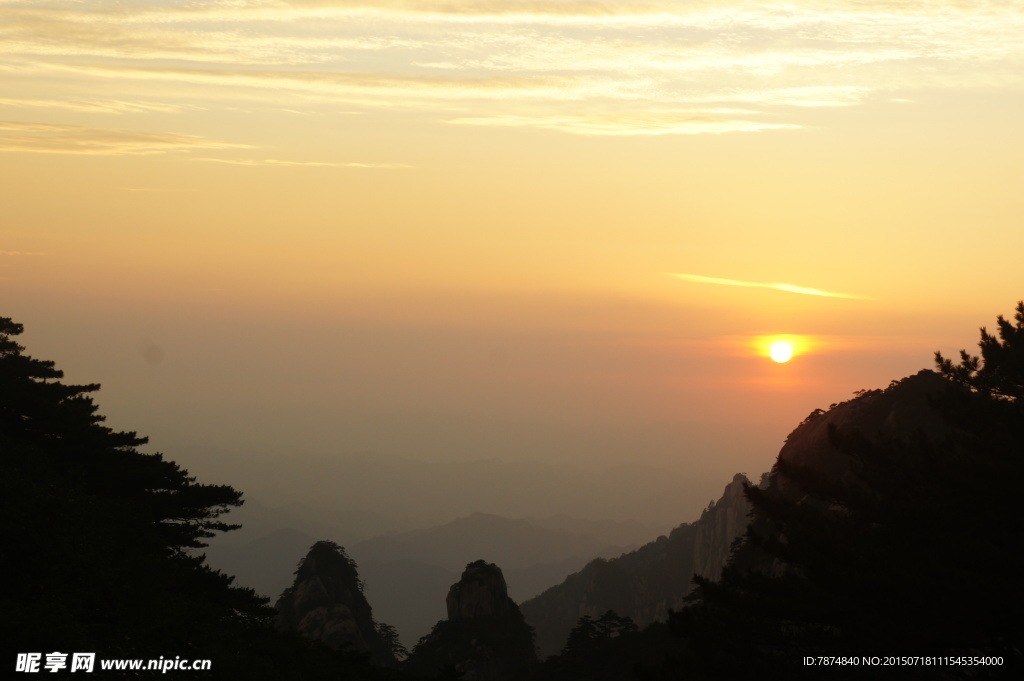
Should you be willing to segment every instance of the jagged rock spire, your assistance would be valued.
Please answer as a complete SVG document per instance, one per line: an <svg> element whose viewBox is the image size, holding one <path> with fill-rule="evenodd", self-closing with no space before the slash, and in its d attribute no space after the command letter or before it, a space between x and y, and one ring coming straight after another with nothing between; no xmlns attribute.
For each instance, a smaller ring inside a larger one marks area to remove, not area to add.
<svg viewBox="0 0 1024 681"><path fill-rule="evenodd" d="M395 663L388 647L382 640L372 616L372 609L363 594L363 584L359 578L355 562L335 542L321 541L313 545L298 567L294 584L285 591L276 604L278 627L296 630L305 636L336 648L368 653L380 664Z"/></svg>
<svg viewBox="0 0 1024 681"><path fill-rule="evenodd" d="M506 583L501 570L497 565L480 560L467 565L458 582L452 585L446 599L447 611L449 620L467 619L490 615L505 615L515 604L508 596Z"/></svg>

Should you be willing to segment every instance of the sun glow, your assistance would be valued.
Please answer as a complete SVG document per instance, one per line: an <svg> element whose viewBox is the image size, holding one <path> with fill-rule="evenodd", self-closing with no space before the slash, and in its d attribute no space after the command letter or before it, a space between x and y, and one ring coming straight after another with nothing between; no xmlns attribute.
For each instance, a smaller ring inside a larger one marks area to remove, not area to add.
<svg viewBox="0 0 1024 681"><path fill-rule="evenodd" d="M777 363L785 363L795 357L805 354L813 349L819 349L822 341L811 336L791 334L774 334L768 335L749 337L747 348L760 356L769 358Z"/></svg>
<svg viewBox="0 0 1024 681"><path fill-rule="evenodd" d="M789 361L793 355L793 347L789 342L783 341L777 341L770 347L769 354L771 359L778 363L784 363Z"/></svg>

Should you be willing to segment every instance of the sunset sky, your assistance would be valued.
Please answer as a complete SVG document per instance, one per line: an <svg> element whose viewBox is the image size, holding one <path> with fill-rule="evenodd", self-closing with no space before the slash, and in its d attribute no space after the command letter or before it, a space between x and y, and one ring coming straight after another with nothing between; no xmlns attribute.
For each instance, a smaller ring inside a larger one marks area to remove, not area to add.
<svg viewBox="0 0 1024 681"><path fill-rule="evenodd" d="M602 463L638 459L705 480L716 495L735 471L767 471L786 434L809 412L932 365L932 352L973 348L979 332L1024 295L1024 1L944 0L736 2L306 0L250 2L0 0L0 313L26 325L25 343L34 356L56 360L71 381L103 383L98 400L113 426L151 435L155 447L198 470L190 445L300 457L312 452L378 452L425 459L517 458ZM794 338L795 358L781 365L767 358L771 338Z"/></svg>

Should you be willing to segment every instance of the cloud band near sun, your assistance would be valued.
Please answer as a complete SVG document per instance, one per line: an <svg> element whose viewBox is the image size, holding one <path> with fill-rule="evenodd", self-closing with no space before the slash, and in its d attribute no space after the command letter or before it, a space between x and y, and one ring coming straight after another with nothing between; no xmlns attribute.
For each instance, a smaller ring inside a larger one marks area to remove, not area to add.
<svg viewBox="0 0 1024 681"><path fill-rule="evenodd" d="M724 278L710 277L699 275L680 273L666 273L670 276L697 283L702 283L741 287L766 288L792 293L850 299L869 299L865 296L825 291L818 289L782 283L773 283L751 282Z"/></svg>

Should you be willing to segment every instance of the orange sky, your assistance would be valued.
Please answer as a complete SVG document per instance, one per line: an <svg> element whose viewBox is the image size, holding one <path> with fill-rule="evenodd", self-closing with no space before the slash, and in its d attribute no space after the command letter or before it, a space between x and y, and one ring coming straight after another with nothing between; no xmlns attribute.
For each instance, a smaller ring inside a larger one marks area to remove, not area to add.
<svg viewBox="0 0 1024 681"><path fill-rule="evenodd" d="M0 0L0 280L5 314L25 323L31 352L60 362L73 380L104 383L100 403L115 425L154 435L155 444L200 441L227 448L388 451L415 457L530 457L609 461L637 457L716 481L768 469L785 434L811 410L931 365L931 352L974 346L978 330L1023 297L1024 154L1024 3L935 1L651 2L325 0L125 3ZM755 340L773 334L804 335L805 347L786 365L772 363Z"/></svg>

